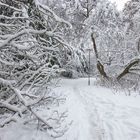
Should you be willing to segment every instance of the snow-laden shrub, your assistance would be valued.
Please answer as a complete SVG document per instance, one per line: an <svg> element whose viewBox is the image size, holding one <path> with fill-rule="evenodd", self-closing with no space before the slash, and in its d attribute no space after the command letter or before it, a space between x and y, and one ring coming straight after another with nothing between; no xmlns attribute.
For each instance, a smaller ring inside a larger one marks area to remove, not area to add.
<svg viewBox="0 0 140 140"><path fill-rule="evenodd" d="M61 52L61 48L65 48L67 51L69 47L62 38L63 31L60 29L71 26L68 22L58 17L47 5L43 5L39 0L23 1L21 0L17 1L11 0L12 1L2 0L0 3L0 7L2 7L4 11L0 11L0 109L2 109L0 112L2 116L2 120L0 122L0 127L4 127L8 123L13 122L17 122L23 120L28 122L29 116L33 116L30 118L41 123L42 129L49 129L54 130L55 135L60 134L54 127L58 122L60 127L63 116L59 116L57 111L57 118L43 118L37 110L38 106L47 106L51 103L58 101L54 93L50 94L51 93L50 88L51 80L57 76L61 72L60 64L62 57L60 54L57 58L56 54L58 54ZM54 119L55 119L54 124L49 122Z"/></svg>

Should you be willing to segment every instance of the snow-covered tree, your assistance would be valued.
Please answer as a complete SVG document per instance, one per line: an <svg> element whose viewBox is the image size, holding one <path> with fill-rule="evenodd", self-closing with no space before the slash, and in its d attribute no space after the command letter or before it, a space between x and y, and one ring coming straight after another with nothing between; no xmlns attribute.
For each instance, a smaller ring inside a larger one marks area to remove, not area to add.
<svg viewBox="0 0 140 140"><path fill-rule="evenodd" d="M31 1L23 0L16 1L14 0L1 0L0 3L0 67L0 108L4 108L0 112L2 114L5 116L3 122L0 123L1 128L6 124L12 121L17 121L24 116L25 112L30 112L37 119L48 129L52 128L52 126L34 110L34 106L48 101L55 98L49 95L49 89L48 87L52 77L56 76L61 70L61 63L64 59L63 57L66 51L71 51L70 46L64 41L63 36L63 29L71 27L71 24L63 19L56 15L54 11L46 5L41 3L41 1L37 0L29 0ZM11 114L7 116L5 114L7 112Z"/></svg>

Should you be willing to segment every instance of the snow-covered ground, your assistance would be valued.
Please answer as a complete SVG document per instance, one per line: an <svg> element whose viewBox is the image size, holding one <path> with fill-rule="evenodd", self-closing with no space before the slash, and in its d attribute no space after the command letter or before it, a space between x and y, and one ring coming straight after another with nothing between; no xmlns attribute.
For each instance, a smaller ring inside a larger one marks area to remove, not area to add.
<svg viewBox="0 0 140 140"><path fill-rule="evenodd" d="M69 109L69 117L74 120L72 125L66 136L66 140L140 140L140 97L135 97L125 96L125 94L121 93L116 94L111 90L106 88L100 87L95 86L94 81L95 83L95 79L92 79L91 87L87 85L87 79L82 79L68 80L66 79L61 82L61 85L58 91L60 92L60 90L68 95L67 99L68 97L67 105Z"/></svg>
<svg viewBox="0 0 140 140"><path fill-rule="evenodd" d="M63 110L68 110L68 116L65 121L70 124L68 130L63 137L57 138L57 140L140 140L140 97L136 97L126 96L122 93L115 94L112 90L106 88L100 87L95 85L95 79L92 79L91 86L87 85L87 78L82 78L80 79L64 79L60 82L58 87L54 88L54 90L57 94L61 94L66 96L66 101L63 105ZM48 135L43 132L36 131L36 129L26 128L26 130L24 126L17 124L11 126L0 129L0 140L27 140L25 139L32 140L51 140ZM62 105L61 108L62 110Z"/></svg>

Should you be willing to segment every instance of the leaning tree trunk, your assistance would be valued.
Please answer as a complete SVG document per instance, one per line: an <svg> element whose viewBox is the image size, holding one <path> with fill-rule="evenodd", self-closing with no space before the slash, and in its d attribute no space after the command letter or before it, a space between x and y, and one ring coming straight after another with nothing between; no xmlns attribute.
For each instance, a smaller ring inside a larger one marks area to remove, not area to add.
<svg viewBox="0 0 140 140"><path fill-rule="evenodd" d="M95 55L97 62L96 60L97 64L97 68L101 76L106 79L110 79L109 78L106 73L104 69L104 67L102 63L100 62L98 53L96 44L95 39L93 34L92 32L91 36L93 44L93 48L95 53Z"/></svg>
<svg viewBox="0 0 140 140"><path fill-rule="evenodd" d="M92 32L91 36L93 44L93 48L95 53L95 55L97 62L96 60L97 64L97 68L101 76L106 79L109 80L111 79L106 73L103 65L99 59L99 57L96 44L95 39L93 34ZM118 81L124 77L126 75L132 72L129 71L133 69L132 68L134 66L139 64L140 63L140 59L138 58L136 58L132 60L125 66L124 70L115 78L117 81ZM137 70L138 69L134 69L133 70Z"/></svg>

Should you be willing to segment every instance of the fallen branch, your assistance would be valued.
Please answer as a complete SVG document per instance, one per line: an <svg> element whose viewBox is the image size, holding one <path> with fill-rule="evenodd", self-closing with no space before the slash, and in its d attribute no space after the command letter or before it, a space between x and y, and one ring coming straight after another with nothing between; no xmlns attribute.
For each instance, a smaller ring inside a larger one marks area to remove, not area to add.
<svg viewBox="0 0 140 140"><path fill-rule="evenodd" d="M28 109L29 110L30 110L33 115L40 121L46 125L48 129L52 129L52 127L48 124L46 120L44 119L31 109L31 107L27 107Z"/></svg>
<svg viewBox="0 0 140 140"><path fill-rule="evenodd" d="M17 117L15 116L17 116L16 112L13 116L9 117L0 123L0 127L4 127L5 125L13 121L13 122L17 122Z"/></svg>
<svg viewBox="0 0 140 140"><path fill-rule="evenodd" d="M19 100L23 105L24 106L20 107L20 109L13 105L12 105L5 101L4 103L4 101L0 102L1 106L13 111L14 112L19 114L22 115L22 111L23 112L27 110L31 111L32 115L33 113L35 117L42 122L49 128L51 128L43 118L41 117L31 109L31 105L32 106L38 103L43 99L44 95L40 97L39 97L35 100L28 102L24 99L26 98L23 98L22 93L23 92L13 87L8 81L1 78L0 77L0 81L7 86L10 87L11 91L12 89L15 95L16 95ZM3 126L7 123L14 120L15 121L16 121L15 116L14 117L10 117L10 118L5 120L5 121L0 124L0 126Z"/></svg>

